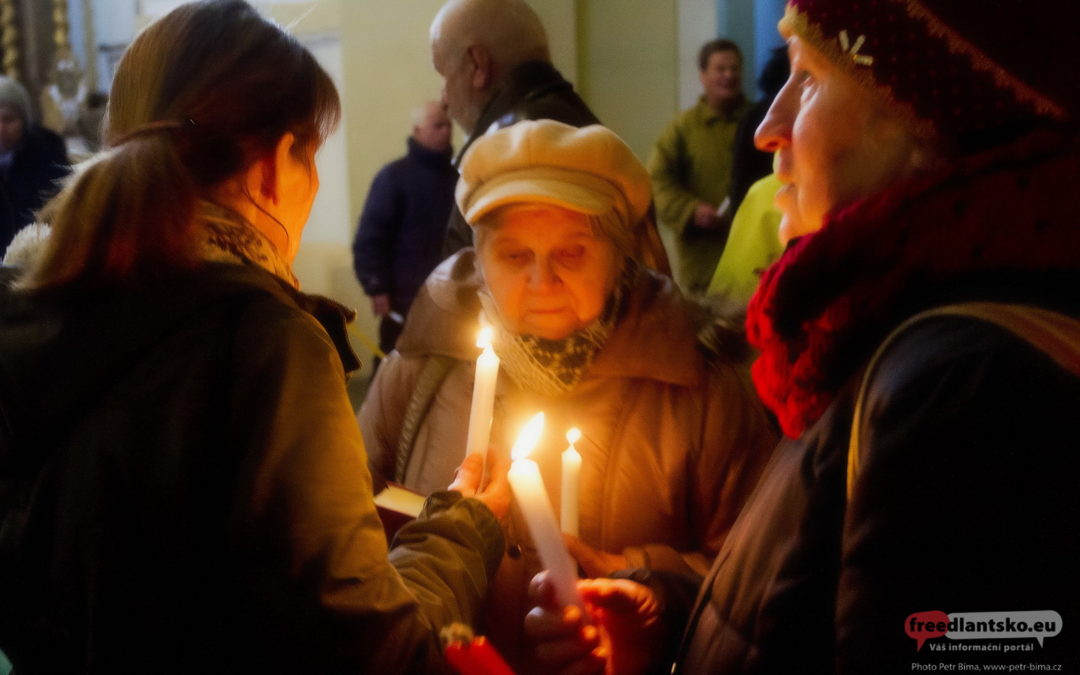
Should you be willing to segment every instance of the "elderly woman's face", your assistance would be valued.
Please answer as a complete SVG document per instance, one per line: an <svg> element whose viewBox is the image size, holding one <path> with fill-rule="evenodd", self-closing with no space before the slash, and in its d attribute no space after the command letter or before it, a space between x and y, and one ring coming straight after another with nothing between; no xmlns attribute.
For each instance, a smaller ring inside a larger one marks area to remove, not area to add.
<svg viewBox="0 0 1080 675"><path fill-rule="evenodd" d="M510 330L519 334L530 334L549 339L561 339L586 326L599 316L614 285L618 269L618 254L612 242L595 234L585 215L554 206L542 205L511 205L493 212L483 227L488 228L480 239L478 254L486 284Z"/></svg>
<svg viewBox="0 0 1080 675"><path fill-rule="evenodd" d="M795 36L788 39L791 75L756 132L755 139L759 149L778 152L776 174L784 185L777 194L776 203L783 213L779 234L782 241L819 230L828 212L876 193L893 181L903 178L912 172L916 141L903 119L880 104L874 96L805 42Z"/></svg>

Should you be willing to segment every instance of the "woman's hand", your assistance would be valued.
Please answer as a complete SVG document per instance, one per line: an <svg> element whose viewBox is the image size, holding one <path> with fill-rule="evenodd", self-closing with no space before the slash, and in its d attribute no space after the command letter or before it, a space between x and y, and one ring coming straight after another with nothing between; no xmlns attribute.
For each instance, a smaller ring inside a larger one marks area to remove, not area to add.
<svg viewBox="0 0 1080 675"><path fill-rule="evenodd" d="M487 482L481 490L481 482L483 478L484 458L480 453L469 454L455 472L455 479L447 489L461 492L464 496L476 498L487 506L500 522L504 521L509 510L511 499L511 494L507 476L509 461L498 452L488 452Z"/></svg>
<svg viewBox="0 0 1080 675"><path fill-rule="evenodd" d="M589 577L601 577L629 567L625 555L604 552L596 549L585 543L575 536L563 534L564 541L570 553Z"/></svg>
<svg viewBox="0 0 1080 675"><path fill-rule="evenodd" d="M553 587L547 580L547 572L541 572L530 583L529 594L535 605L525 619L525 633L534 642L537 661L547 671L570 675L600 673L624 675L647 672L654 664L662 650L663 628L660 623L661 608L654 594L648 587L624 579L596 579L579 581L577 587L585 604L592 624L587 623L577 607L562 608L557 603Z"/></svg>

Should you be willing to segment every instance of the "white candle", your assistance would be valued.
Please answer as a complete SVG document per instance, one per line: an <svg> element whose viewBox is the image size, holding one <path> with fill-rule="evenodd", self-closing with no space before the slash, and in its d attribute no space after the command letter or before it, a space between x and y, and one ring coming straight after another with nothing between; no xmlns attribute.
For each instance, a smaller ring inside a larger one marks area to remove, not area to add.
<svg viewBox="0 0 1080 675"><path fill-rule="evenodd" d="M476 362L475 373L466 448L466 455L480 453L485 457L486 468L486 455L489 443L495 391L500 361L491 346L492 329L484 326L478 335L477 344L482 350Z"/></svg>
<svg viewBox="0 0 1080 675"><path fill-rule="evenodd" d="M508 477L515 499L523 515L542 564L548 571L550 581L555 589L556 597L562 606L576 605L580 607L582 603L576 589L576 567L563 542L537 464L526 457L541 437L544 420L543 413L537 413L520 433L512 451L513 460Z"/></svg>
<svg viewBox="0 0 1080 675"><path fill-rule="evenodd" d="M579 504L581 457L574 444L582 436L578 428L571 428L566 435L569 446L562 454L561 509L561 524L563 532L575 536L579 535Z"/></svg>

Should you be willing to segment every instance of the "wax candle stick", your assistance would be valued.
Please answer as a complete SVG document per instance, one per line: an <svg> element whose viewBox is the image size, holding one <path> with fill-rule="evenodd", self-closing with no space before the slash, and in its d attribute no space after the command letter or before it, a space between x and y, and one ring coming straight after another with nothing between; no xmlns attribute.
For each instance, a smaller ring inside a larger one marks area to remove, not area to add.
<svg viewBox="0 0 1080 675"><path fill-rule="evenodd" d="M542 563L549 573L549 578L555 589L557 598L562 606L576 605L580 607L582 603L576 589L576 567L564 544L536 462L526 458L542 435L544 420L543 413L538 413L525 426L512 449L512 462L508 477L515 499L523 515Z"/></svg>
<svg viewBox="0 0 1080 675"><path fill-rule="evenodd" d="M491 347L492 328L484 327L478 335L477 344L482 350L476 362L473 393L470 414L466 448L466 455L477 453L484 455L485 459L489 443L495 392L500 360Z"/></svg>
<svg viewBox="0 0 1080 675"><path fill-rule="evenodd" d="M569 446L562 454L561 509L561 524L563 532L575 536L579 535L579 505L581 458L574 444L582 436L578 428L571 428L566 435Z"/></svg>

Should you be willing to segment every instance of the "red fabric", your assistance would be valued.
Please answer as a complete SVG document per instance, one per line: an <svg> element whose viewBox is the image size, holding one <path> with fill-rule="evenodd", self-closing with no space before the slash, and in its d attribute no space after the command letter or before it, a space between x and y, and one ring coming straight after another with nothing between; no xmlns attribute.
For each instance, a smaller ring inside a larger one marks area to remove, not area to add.
<svg viewBox="0 0 1080 675"><path fill-rule="evenodd" d="M1080 269L1080 150L1047 133L962 161L937 175L898 186L830 216L821 230L795 241L776 264L767 270L748 308L747 337L762 352L751 371L763 401L777 414L785 434L794 438L820 417L844 383L870 355L875 347L920 301L971 277L1007 273Z"/></svg>

